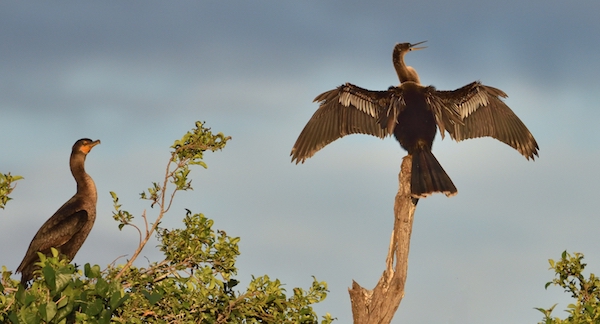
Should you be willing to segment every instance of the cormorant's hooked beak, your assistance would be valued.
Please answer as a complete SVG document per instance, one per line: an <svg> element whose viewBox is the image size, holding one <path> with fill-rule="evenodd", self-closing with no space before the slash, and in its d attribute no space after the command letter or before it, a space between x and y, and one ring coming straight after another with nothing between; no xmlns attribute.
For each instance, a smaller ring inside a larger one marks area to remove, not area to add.
<svg viewBox="0 0 600 324"><path fill-rule="evenodd" d="M88 143L82 146L81 145L80 151L86 154L88 154L94 146L100 144L100 140L96 140Z"/></svg>
<svg viewBox="0 0 600 324"><path fill-rule="evenodd" d="M424 43L427 41L422 41L417 43L411 44L410 44L409 48L411 51L424 49L428 47L427 46L419 47L414 47L416 46Z"/></svg>

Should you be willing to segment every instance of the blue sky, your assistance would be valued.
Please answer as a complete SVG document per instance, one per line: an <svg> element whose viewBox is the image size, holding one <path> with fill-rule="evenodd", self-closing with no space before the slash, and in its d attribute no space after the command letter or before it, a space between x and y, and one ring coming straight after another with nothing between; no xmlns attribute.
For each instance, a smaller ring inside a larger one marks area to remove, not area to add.
<svg viewBox="0 0 600 324"><path fill-rule="evenodd" d="M390 58L395 43L427 40L428 49L406 55L406 62L418 71L422 82L447 91L477 80L507 92L507 103L531 130L540 145L540 157L533 163L497 140L481 139L460 142L437 138L433 151L460 191L454 198L437 195L419 202L412 235L406 293L393 323L535 323L543 317L533 307L549 307L558 301L557 316L570 300L559 288L543 286L553 278L546 259L559 257L563 250L584 252L591 272L599 273L597 191L600 142L596 125L600 66L597 62L600 2L593 1L568 2L535 0L495 3L479 1L279 2L120 1L4 2L0 13L0 120L2 124L0 171L24 176L6 209L0 211L0 263L15 270L36 230L76 189L67 165L72 144L82 136L103 141L89 154L86 167L100 191L96 225L74 262L108 264L121 255L134 253L138 234L132 230L119 232L111 216L110 190L118 193L125 208L138 215L149 207L138 199L140 192L162 176L168 157L168 147L199 120L233 138L224 151L207 155L208 170L193 169L195 191L181 194L163 226L180 227L185 208L204 213L230 235L240 236L239 279L244 287L252 274L278 278L289 287L308 287L313 275L329 284L330 296L315 308L321 314L329 312L343 323L352 321L348 291L353 279L366 288L373 288L383 271L393 220L393 200L403 151L394 140L355 135L333 142L301 166L290 163L289 153L296 138L318 106L311 101L317 95L347 81L375 91L398 83ZM151 243L142 254L153 261L161 257Z"/></svg>

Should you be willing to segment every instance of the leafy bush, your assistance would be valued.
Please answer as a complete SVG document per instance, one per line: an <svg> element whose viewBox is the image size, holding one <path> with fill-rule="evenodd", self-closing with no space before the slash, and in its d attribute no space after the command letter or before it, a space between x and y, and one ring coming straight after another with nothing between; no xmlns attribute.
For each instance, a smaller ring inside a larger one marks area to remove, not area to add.
<svg viewBox="0 0 600 324"><path fill-rule="evenodd" d="M17 185L13 183L24 178L17 175L13 176L9 173L6 174L0 173L0 208L4 209L6 204L9 200L13 200L9 196Z"/></svg>
<svg viewBox="0 0 600 324"><path fill-rule="evenodd" d="M237 273L235 262L239 252L238 244L241 238L228 236L224 231L213 229L213 221L201 214L187 211L181 229L167 229L159 227L160 222L169 210L176 193L193 189L188 177L191 165L207 166L202 160L204 151L221 150L230 138L220 133L215 135L201 123L197 121L196 128L174 143L164 180L157 183L141 194L141 198L150 201L152 207L156 207L158 215L151 226L144 211L142 215L144 230L133 223L134 215L122 209L117 194L111 192L115 209L113 215L120 229L131 226L141 235L139 247L125 265L110 265L102 271L98 265L85 264L83 271L61 259L55 249L50 257L40 255L38 276L29 288L24 288L3 266L0 287L0 322L23 323L249 323L318 323L318 318L311 305L326 299L328 285L315 279L308 289L294 288L289 296L279 280L272 280L267 276L253 277L245 291L236 291L239 281L234 278ZM157 235L164 260L150 264L147 268L132 265L152 235ZM320 323L330 323L334 320L327 313Z"/></svg>
<svg viewBox="0 0 600 324"><path fill-rule="evenodd" d="M550 324L568 324L591 323L600 323L600 280L592 272L586 280L583 274L586 264L582 262L584 256L580 253L569 254L566 250L561 254L561 259L557 262L551 259L549 261L551 268L555 271L556 277L551 281L546 284L546 288L551 285L560 286L576 300L575 303L569 304L566 311L569 315L565 320L550 316L556 305L556 304L548 309L535 308L544 314L544 320L539 323Z"/></svg>

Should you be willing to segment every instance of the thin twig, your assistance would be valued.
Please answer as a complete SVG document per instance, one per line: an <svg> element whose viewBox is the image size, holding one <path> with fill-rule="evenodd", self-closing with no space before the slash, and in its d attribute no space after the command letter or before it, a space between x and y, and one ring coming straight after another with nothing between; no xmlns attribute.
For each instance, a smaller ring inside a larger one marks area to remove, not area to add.
<svg viewBox="0 0 600 324"><path fill-rule="evenodd" d="M115 259L114 259L104 271L106 271L109 268L113 268L116 263L118 259L128 256L126 254L124 255L119 256Z"/></svg>
<svg viewBox="0 0 600 324"><path fill-rule="evenodd" d="M134 227L138 232L139 236L139 244L141 243L142 239L143 236L141 231L138 226L134 225L136 224L130 223L128 221L127 225Z"/></svg>
<svg viewBox="0 0 600 324"><path fill-rule="evenodd" d="M172 162L175 155L175 151L166 167L165 177L161 191L160 201L159 205L160 207L160 211L158 216L156 220L152 225L149 231L146 228L146 235L140 243L138 247L132 256L127 263L119 272L115 277L115 279L119 279L127 269L129 269L133 263L137 258L147 243L150 239L152 233L154 233L166 211L164 207L166 192L168 184L168 180L174 171L170 171L170 167ZM171 203L175 192L178 190L174 190L171 196ZM146 221L145 212L144 214L144 218ZM147 226L147 220L146 223Z"/></svg>

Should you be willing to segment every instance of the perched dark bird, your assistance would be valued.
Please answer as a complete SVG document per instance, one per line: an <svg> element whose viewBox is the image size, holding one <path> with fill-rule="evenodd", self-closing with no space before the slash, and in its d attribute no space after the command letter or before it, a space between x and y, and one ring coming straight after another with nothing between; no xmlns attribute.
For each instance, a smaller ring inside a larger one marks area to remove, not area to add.
<svg viewBox="0 0 600 324"><path fill-rule="evenodd" d="M412 158L411 192L414 198L421 198L440 191L450 197L458 191L431 151L432 145L438 127L443 139L446 131L457 141L473 138L488 136L498 139L514 148L528 159L538 155L538 146L533 136L522 122L502 100L508 96L501 90L475 82L453 91L438 91L432 86L421 86L417 72L404 63L404 56L407 52L426 48L416 46L424 42L414 44L406 43L396 44L393 53L393 63L401 85L391 87L385 91L372 91L347 83L317 96L314 101L321 104L300 134L291 152L292 162L302 163L328 144L346 135L358 133L372 135L382 138L392 134Z"/></svg>
<svg viewBox="0 0 600 324"><path fill-rule="evenodd" d="M84 242L92 228L96 217L97 191L93 180L86 172L84 166L86 156L94 146L100 144L100 140L93 141L85 138L77 141L73 146L70 158L70 166L71 172L77 184L77 193L57 210L42 226L38 231L31 242L23 260L16 271L22 273L21 281L24 285L33 278L33 272L36 268L35 263L39 262L38 251L49 256L51 247L56 248L63 257L72 260Z"/></svg>

